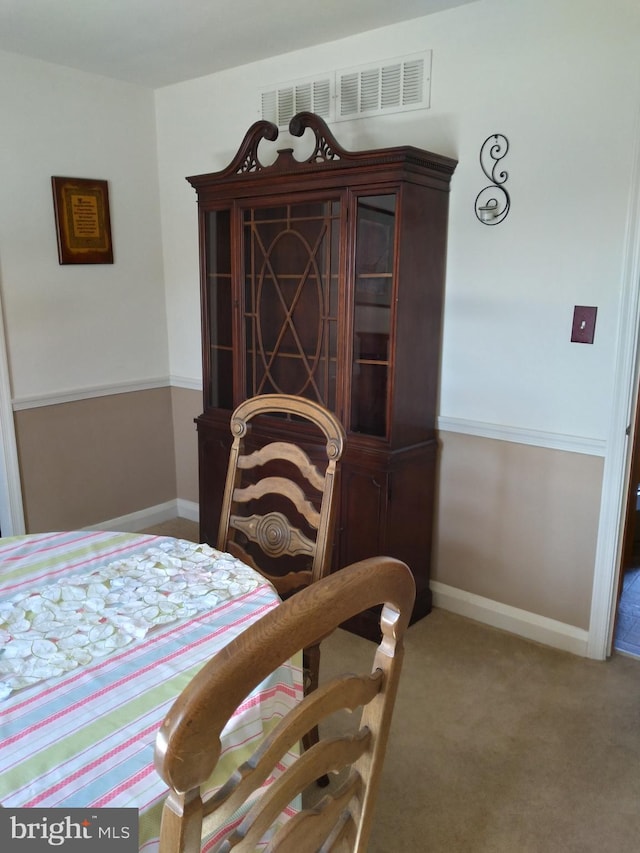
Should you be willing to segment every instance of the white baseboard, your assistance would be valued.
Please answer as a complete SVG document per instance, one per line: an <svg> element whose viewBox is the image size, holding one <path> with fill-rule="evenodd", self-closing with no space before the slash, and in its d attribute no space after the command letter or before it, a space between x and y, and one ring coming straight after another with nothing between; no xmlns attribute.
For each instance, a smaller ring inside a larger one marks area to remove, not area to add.
<svg viewBox="0 0 640 853"><path fill-rule="evenodd" d="M162 504L156 505L121 517L110 519L86 528L91 530L112 529L127 532L136 532L178 517L187 519L198 523L199 517L199 507L197 503L180 499L175 499Z"/></svg>
<svg viewBox="0 0 640 853"><path fill-rule="evenodd" d="M567 624L476 595L436 581L431 581L430 585L433 595L434 606L543 644L586 657L589 635L587 631Z"/></svg>

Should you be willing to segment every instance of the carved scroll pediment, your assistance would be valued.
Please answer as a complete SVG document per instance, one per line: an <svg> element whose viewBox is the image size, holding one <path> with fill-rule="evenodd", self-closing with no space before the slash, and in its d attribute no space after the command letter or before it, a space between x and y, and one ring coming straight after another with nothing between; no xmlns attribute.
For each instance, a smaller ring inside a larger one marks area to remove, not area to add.
<svg viewBox="0 0 640 853"><path fill-rule="evenodd" d="M262 120L254 123L249 129L236 155L227 169L221 174L236 175L272 170L287 171L312 164L335 161L352 156L339 145L323 119L311 112L301 112L292 118L289 125L289 133L294 137L301 138L307 129L311 129L315 137L315 144L311 155L300 160L294 156L294 149L286 148L278 151L278 157L274 163L265 165L260 160L258 149L263 140L274 142L278 139L279 131L275 124Z"/></svg>
<svg viewBox="0 0 640 853"><path fill-rule="evenodd" d="M318 115L308 112L301 112L292 118L289 125L289 132L296 137L302 137L307 128L311 129L315 136L315 146L313 152L304 162L308 163L316 163L339 160L345 157L349 157L349 153L340 146L324 121Z"/></svg>

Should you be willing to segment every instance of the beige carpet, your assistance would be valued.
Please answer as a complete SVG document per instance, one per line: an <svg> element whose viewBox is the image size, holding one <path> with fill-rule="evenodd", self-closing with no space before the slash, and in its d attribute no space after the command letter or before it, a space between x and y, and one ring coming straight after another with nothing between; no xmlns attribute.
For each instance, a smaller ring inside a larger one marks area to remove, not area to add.
<svg viewBox="0 0 640 853"><path fill-rule="evenodd" d="M370 853L454 853L602 853L640 850L640 661L618 656L605 663L590 661L538 645L436 609L432 614L409 629L404 672L385 764ZM372 653L370 642L340 630L322 644L323 674L355 668ZM177 526L159 526L157 532L197 539L197 528L180 522Z"/></svg>

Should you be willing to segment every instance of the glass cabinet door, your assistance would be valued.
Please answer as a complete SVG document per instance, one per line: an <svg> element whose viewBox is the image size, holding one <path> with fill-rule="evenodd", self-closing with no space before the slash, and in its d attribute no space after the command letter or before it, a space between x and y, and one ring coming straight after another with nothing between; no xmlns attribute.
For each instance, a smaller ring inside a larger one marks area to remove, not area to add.
<svg viewBox="0 0 640 853"><path fill-rule="evenodd" d="M361 196L357 199L353 333L353 355L351 385L351 431L376 436L385 436L387 431L387 406L390 357L390 340L394 286L394 262L396 194Z"/></svg>
<svg viewBox="0 0 640 853"><path fill-rule="evenodd" d="M205 287L206 291L204 303L208 316L205 320L204 348L205 380L204 394L205 408L233 409L233 376L232 295L230 221L230 209L207 211L204 215L205 243Z"/></svg>
<svg viewBox="0 0 640 853"><path fill-rule="evenodd" d="M267 393L285 393L303 396L319 402L331 410L336 411L338 330L340 202L338 198L263 206L249 206L242 210L244 279L243 329L245 345L244 383L246 397Z"/></svg>

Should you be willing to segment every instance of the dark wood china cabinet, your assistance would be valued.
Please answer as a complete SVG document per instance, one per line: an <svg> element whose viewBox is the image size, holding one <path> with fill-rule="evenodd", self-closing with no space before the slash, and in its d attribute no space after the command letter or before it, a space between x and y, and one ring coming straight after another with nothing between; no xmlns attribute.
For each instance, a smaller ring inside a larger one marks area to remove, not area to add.
<svg viewBox="0 0 640 853"><path fill-rule="evenodd" d="M381 553L403 559L414 572L417 588L414 622L432 608L429 584L437 447L436 421L446 249L449 184L457 161L409 146L354 152L343 150L320 117L302 112L291 121L289 133L311 152L297 159L292 148L281 149L272 163L264 166L258 154L279 136L276 126L259 120L248 131L232 163L223 171L187 178L198 194L200 244L203 348L204 412L196 419L199 445L200 531L203 540L215 545L230 444L229 418L234 407L250 396L274 392L297 394L317 400L338 415L347 432L332 569ZM269 433L292 437L314 454L313 441L296 422L271 421ZM376 613L348 627L365 636L378 637Z"/></svg>

